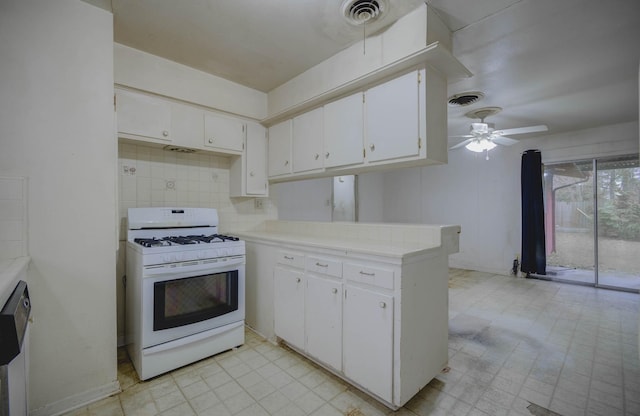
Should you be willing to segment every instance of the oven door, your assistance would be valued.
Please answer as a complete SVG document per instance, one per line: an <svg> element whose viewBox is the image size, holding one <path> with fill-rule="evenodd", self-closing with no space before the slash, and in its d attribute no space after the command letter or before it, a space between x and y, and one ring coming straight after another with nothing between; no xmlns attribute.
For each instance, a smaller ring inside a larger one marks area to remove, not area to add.
<svg viewBox="0 0 640 416"><path fill-rule="evenodd" d="M147 267L143 274L142 347L146 348L244 320L245 296L244 257L239 257Z"/></svg>

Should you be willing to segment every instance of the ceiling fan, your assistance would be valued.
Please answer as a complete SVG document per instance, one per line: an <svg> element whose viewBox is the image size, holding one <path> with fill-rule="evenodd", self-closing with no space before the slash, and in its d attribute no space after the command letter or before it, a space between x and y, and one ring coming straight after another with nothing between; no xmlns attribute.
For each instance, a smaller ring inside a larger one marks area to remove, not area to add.
<svg viewBox="0 0 640 416"><path fill-rule="evenodd" d="M488 152L499 144L507 146L517 142L517 140L505 136L509 135L521 134L546 131L548 130L547 125L540 125L500 130L495 130L492 124L483 122L485 118L491 115L494 115L501 111L501 107L487 107L471 111L464 115L473 119L480 119L480 122L471 123L471 129L470 134L461 136L451 136L454 137L463 137L467 139L451 147L450 150L456 149L464 146L469 150L476 152L486 152L486 159L489 160Z"/></svg>

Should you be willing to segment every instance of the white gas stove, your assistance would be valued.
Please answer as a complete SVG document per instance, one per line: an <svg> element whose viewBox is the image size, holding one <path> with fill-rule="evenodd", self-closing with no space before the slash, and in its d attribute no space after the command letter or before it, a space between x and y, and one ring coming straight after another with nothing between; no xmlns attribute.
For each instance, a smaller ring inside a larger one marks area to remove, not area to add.
<svg viewBox="0 0 640 416"><path fill-rule="evenodd" d="M128 213L128 246L136 252L144 256L144 265L198 260L231 256L245 256L245 243L236 237L218 234L218 217L217 210L206 208L131 208Z"/></svg>
<svg viewBox="0 0 640 416"><path fill-rule="evenodd" d="M128 350L135 368L143 380L242 344L244 340L245 269L245 243L235 237L219 234L217 210L208 208L132 208L128 210L126 304Z"/></svg>

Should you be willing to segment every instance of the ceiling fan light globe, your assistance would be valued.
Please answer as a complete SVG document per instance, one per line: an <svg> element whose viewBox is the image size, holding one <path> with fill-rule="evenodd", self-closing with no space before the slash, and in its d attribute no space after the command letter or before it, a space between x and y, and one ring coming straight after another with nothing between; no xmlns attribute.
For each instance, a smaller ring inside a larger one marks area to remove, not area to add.
<svg viewBox="0 0 640 416"><path fill-rule="evenodd" d="M480 140L475 140L469 143L465 146L468 150L479 153L481 152L490 150L496 147L496 146L497 145L490 140L486 139L482 139Z"/></svg>

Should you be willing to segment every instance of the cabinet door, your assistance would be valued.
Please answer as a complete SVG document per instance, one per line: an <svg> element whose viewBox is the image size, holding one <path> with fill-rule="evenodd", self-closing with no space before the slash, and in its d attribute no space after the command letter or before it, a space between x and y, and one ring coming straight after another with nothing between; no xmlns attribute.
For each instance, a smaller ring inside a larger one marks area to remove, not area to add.
<svg viewBox="0 0 640 416"><path fill-rule="evenodd" d="M242 152L244 143L245 125L241 120L210 113L204 113L204 129L205 133L204 144L206 148L213 148L238 152Z"/></svg>
<svg viewBox="0 0 640 416"><path fill-rule="evenodd" d="M302 271L296 271L285 269L277 266L274 270L274 324L275 334L289 343L294 346L304 350L304 312L305 302L304 277Z"/></svg>
<svg viewBox="0 0 640 416"><path fill-rule="evenodd" d="M371 162L408 157L419 155L420 148L419 137L419 88L417 71L405 75L370 89L366 93L365 103L366 123L366 146L367 160Z"/></svg>
<svg viewBox="0 0 640 416"><path fill-rule="evenodd" d="M128 91L116 90L117 125L119 133L133 135L154 140L171 141L172 137L171 132L171 108L170 103L153 97Z"/></svg>
<svg viewBox="0 0 640 416"><path fill-rule="evenodd" d="M293 172L299 172L320 169L323 167L323 159L322 155L323 149L323 109L319 108L298 116L293 119L292 149L293 149Z"/></svg>
<svg viewBox="0 0 640 416"><path fill-rule="evenodd" d="M324 106L324 167L335 167L363 163L363 128L364 122L363 111L364 107L363 102L363 93L359 93L352 95L328 104Z"/></svg>
<svg viewBox="0 0 640 416"><path fill-rule="evenodd" d="M203 111L197 108L177 103L171 103L171 120L173 143L177 145L195 149L203 149L204 126L203 123Z"/></svg>
<svg viewBox="0 0 640 416"><path fill-rule="evenodd" d="M268 167L269 177L277 176L291 173L291 126L292 122L291 119L269 127L268 156Z"/></svg>
<svg viewBox="0 0 640 416"><path fill-rule="evenodd" d="M344 372L346 376L381 398L392 403L393 355L393 297L368 290L347 285L344 304L344 327L343 358Z"/></svg>
<svg viewBox="0 0 640 416"><path fill-rule="evenodd" d="M268 192L267 175L267 144L266 129L262 126L256 123L249 123L247 126L247 144L245 158L246 156L246 193L249 195L259 195L266 196Z"/></svg>
<svg viewBox="0 0 640 416"><path fill-rule="evenodd" d="M307 352L321 361L339 371L342 367L342 302L343 296L342 283L312 276L306 276L307 280L306 305L306 334Z"/></svg>

